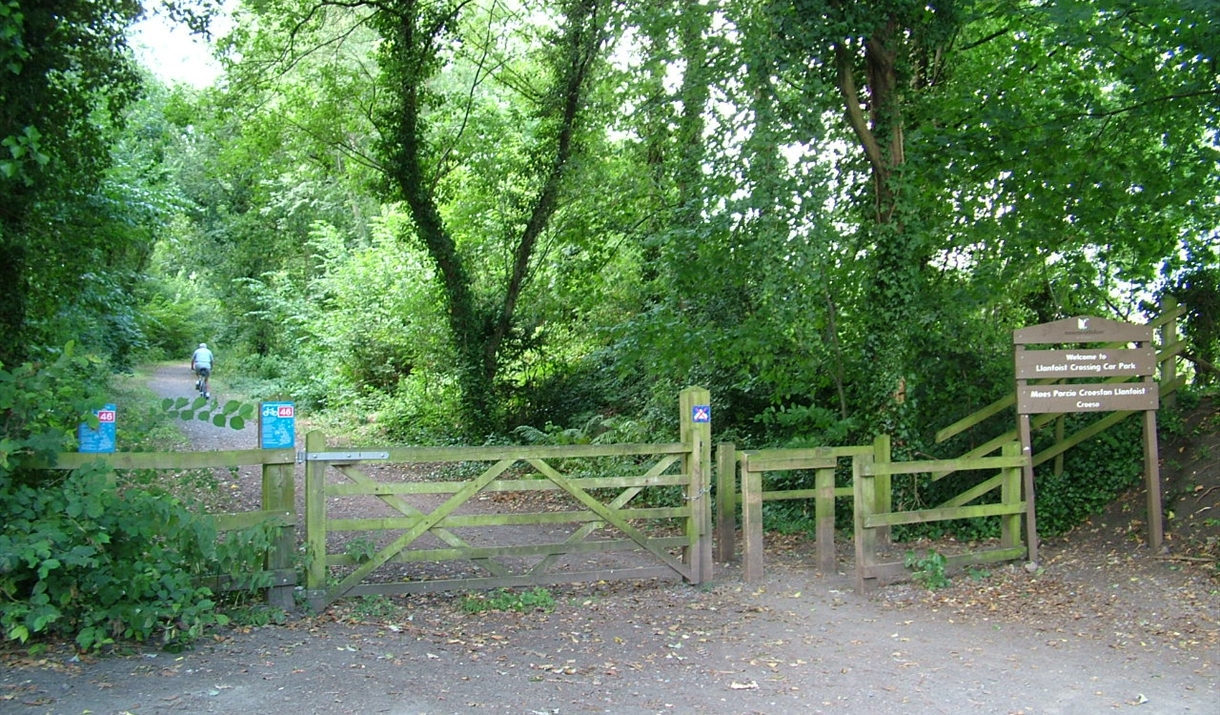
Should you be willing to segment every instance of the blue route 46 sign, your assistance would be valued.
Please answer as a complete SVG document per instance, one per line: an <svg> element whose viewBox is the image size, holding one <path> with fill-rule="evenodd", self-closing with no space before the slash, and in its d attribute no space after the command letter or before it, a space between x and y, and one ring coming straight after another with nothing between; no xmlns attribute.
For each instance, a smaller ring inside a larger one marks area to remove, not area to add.
<svg viewBox="0 0 1220 715"><path fill-rule="evenodd" d="M107 404L103 408L93 411L98 420L98 426L95 430L86 423L81 423L78 429L79 453L112 453L116 451L116 423L117 413L115 404Z"/></svg>
<svg viewBox="0 0 1220 715"><path fill-rule="evenodd" d="M267 402L262 404L261 415L261 449L279 449L292 448L295 443L295 415L294 402Z"/></svg>
<svg viewBox="0 0 1220 715"><path fill-rule="evenodd" d="M697 423L710 423L711 419L711 412L710 405L694 405L692 408L692 422Z"/></svg>

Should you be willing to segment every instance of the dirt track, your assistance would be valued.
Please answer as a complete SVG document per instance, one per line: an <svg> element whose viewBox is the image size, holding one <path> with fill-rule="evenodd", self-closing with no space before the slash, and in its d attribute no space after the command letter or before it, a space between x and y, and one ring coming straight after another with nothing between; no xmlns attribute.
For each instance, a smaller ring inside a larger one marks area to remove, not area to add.
<svg viewBox="0 0 1220 715"><path fill-rule="evenodd" d="M81 658L64 649L31 658L9 649L0 682L0 713L16 715L142 713L386 713L397 715L483 712L561 715L576 713L688 713L794 715L813 713L1002 713L1082 715L1095 712L1220 713L1215 581L1135 555L1092 553L1066 541L1044 545L1046 573L1030 575L1018 566L998 568L978 585L960 576L954 588L932 595L911 586L894 586L867 598L854 593L846 573L818 574L809 543L791 540L769 546L767 576L761 584L742 584L737 566L719 564L711 587L655 582L556 588L554 612L466 614L453 596L413 597L391 603L350 600L317 617L296 619L284 626L224 630L180 656L152 650L119 656Z"/></svg>

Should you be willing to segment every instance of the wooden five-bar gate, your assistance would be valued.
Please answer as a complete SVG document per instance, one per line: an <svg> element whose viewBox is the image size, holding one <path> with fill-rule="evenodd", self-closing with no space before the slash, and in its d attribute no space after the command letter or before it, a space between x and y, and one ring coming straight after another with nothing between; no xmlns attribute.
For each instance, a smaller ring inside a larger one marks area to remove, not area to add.
<svg viewBox="0 0 1220 715"><path fill-rule="evenodd" d="M546 446L516 446L340 450L327 447L322 433L310 433L304 450L307 548L306 592L310 604L319 609L344 596L493 588L622 579L679 577L694 584L711 579L710 424L697 418L707 412L707 390L689 387L681 395L681 440L673 443ZM378 500L385 515L343 518L330 515L343 499ZM396 465L382 473L399 476L421 466L442 477L378 480L372 470L379 465ZM414 574L402 566L458 564L438 577ZM518 505L513 508L482 509L481 501L498 501ZM459 478L444 478L445 470L460 470ZM360 549L352 549L351 534L358 534ZM639 504L648 489L657 495ZM453 569L474 568L454 576ZM595 555L614 555L599 562Z"/></svg>

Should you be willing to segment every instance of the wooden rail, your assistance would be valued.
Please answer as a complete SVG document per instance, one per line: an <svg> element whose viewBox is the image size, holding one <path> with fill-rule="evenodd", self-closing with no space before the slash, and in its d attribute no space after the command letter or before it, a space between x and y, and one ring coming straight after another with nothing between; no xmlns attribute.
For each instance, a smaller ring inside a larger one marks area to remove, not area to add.
<svg viewBox="0 0 1220 715"><path fill-rule="evenodd" d="M763 559L763 536L761 520L761 502L815 498L815 520L820 568L833 569L834 499L851 496L850 486L834 488L834 473L839 459L872 452L873 447L855 446L753 450L738 451L733 443L723 443L717 446L716 513L715 537L716 559L724 564L736 559L736 533L739 507L743 526L743 554L748 580L761 575ZM765 472L815 469L815 486L811 489L768 489L762 479ZM742 475L739 487L738 474L739 465ZM833 492L827 492L827 479ZM835 463L827 467L827 459Z"/></svg>

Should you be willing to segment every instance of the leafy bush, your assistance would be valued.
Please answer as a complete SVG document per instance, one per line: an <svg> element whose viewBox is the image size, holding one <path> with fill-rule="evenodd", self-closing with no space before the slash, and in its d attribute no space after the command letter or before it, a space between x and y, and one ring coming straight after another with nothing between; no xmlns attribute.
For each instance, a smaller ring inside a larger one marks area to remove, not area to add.
<svg viewBox="0 0 1220 715"><path fill-rule="evenodd" d="M232 576L246 572L267 538L254 533L233 536L220 543L209 519L193 514L181 501L150 484L126 483L98 461L71 472L39 468L76 445L73 430L101 400L89 400L96 361L74 356L70 345L56 362L46 365L23 365L13 371L0 370L0 534L0 624L5 638L24 642L41 635L73 637L82 650L96 649L123 639L143 641L157 637L167 646L179 646L199 635L206 626L226 621L215 612L211 591L198 583L202 575L222 573ZM232 419L240 409L222 413Z"/></svg>
<svg viewBox="0 0 1220 715"><path fill-rule="evenodd" d="M517 592L502 588L488 593L464 596L461 602L461 609L467 613L476 614L492 611L504 611L525 612L534 611L551 612L555 606L555 600L550 591L544 588L535 588Z"/></svg>
<svg viewBox="0 0 1220 715"><path fill-rule="evenodd" d="M74 637L81 649L95 649L121 638L143 641L158 635L170 646L198 635L204 626L224 620L212 612L211 592L193 581L215 550L216 535L205 521L190 513L179 501L141 489L117 490L111 472L95 465L71 472L59 483L35 487L10 483L0 486L4 526L0 534L0 624L8 638L23 642L40 633Z"/></svg>
<svg viewBox="0 0 1220 715"><path fill-rule="evenodd" d="M913 551L906 552L903 565L912 572L912 580L930 590L936 590L950 586L951 582L946 573L947 560L943 555L932 549L922 556Z"/></svg>

